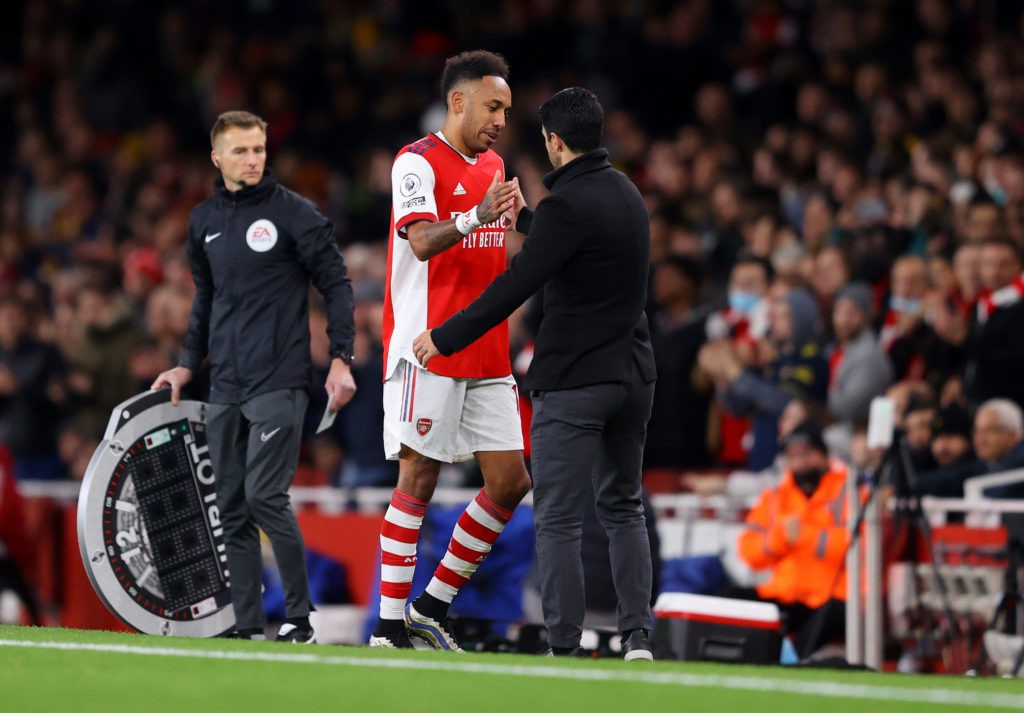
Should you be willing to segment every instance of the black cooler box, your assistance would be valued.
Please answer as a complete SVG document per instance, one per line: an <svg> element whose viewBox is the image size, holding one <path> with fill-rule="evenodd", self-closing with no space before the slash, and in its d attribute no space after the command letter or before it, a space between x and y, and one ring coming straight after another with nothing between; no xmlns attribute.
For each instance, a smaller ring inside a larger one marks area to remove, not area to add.
<svg viewBox="0 0 1024 713"><path fill-rule="evenodd" d="M774 664L779 662L781 642L781 625L778 607L770 603L679 593L665 593L658 597L654 611L656 619L654 644L657 658L691 661L710 661L755 664Z"/></svg>

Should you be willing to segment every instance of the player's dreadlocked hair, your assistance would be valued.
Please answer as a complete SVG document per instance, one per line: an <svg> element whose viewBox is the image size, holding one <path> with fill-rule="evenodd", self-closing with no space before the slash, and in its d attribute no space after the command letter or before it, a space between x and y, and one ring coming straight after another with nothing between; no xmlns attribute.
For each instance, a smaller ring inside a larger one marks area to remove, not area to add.
<svg viewBox="0 0 1024 713"><path fill-rule="evenodd" d="M476 80L488 76L498 76L507 82L509 77L509 66L503 56L497 53L484 50L465 51L447 59L441 78L441 90L446 102L451 89L462 82Z"/></svg>

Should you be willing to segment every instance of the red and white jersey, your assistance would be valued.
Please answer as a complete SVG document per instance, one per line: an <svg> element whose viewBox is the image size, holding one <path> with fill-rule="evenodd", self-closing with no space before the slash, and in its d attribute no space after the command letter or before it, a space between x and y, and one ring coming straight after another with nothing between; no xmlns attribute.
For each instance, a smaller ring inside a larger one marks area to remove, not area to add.
<svg viewBox="0 0 1024 713"><path fill-rule="evenodd" d="M441 222L472 209L482 200L497 170L504 181L504 161L490 149L471 159L458 152L439 133L429 135L403 148L398 154L392 168L393 199L383 322L384 378L392 374L401 358L418 365L412 350L413 340L423 331L440 325L451 315L466 307L506 268L505 230L498 222L478 228L455 245L424 262L416 258L406 238L406 227L417 221ZM438 356L429 362L428 369L436 374L456 378L491 378L510 374L508 324L504 321L465 349L448 357Z"/></svg>

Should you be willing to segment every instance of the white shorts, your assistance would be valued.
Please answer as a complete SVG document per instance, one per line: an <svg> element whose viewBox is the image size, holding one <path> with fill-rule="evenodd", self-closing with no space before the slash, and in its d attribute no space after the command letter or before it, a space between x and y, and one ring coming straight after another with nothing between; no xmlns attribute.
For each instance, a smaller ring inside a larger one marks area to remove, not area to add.
<svg viewBox="0 0 1024 713"><path fill-rule="evenodd" d="M383 387L384 423L383 436L385 453L389 460L397 460L402 443L423 455L442 462L459 462L472 459L477 451L516 451L524 448L517 387L512 376L492 378L470 378L460 379L437 375L402 359Z"/></svg>

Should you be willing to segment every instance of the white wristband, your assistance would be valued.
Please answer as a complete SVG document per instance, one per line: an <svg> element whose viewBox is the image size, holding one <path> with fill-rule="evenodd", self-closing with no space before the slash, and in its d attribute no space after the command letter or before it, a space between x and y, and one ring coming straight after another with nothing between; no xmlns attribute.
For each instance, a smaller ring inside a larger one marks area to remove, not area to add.
<svg viewBox="0 0 1024 713"><path fill-rule="evenodd" d="M484 224L477 218L477 207L475 206L470 210L460 214L455 217L455 225L459 232L465 236Z"/></svg>

